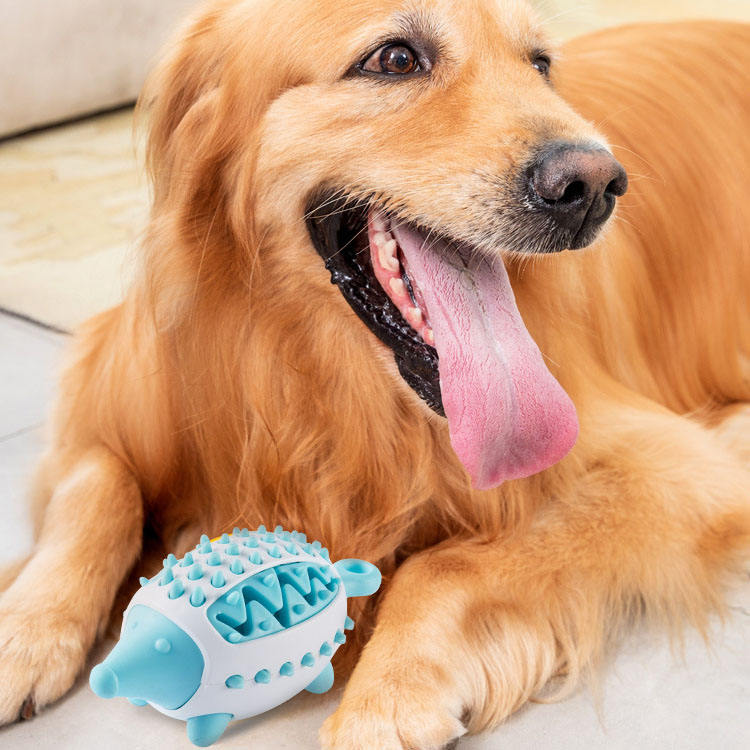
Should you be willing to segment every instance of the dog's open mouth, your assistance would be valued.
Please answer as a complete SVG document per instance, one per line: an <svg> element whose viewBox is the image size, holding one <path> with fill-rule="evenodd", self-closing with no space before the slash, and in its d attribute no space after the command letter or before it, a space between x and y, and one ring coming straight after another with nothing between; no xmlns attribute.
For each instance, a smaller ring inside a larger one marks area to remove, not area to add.
<svg viewBox="0 0 750 750"><path fill-rule="evenodd" d="M308 212L308 225L313 242L345 299L371 331L393 351L401 376L431 408L448 419L453 448L479 490L493 487L506 480L532 475L559 461L575 443L578 425L574 405L544 364L541 353L523 324L501 257L491 259L466 244L447 240L440 232L411 225L375 207L322 201Z"/></svg>

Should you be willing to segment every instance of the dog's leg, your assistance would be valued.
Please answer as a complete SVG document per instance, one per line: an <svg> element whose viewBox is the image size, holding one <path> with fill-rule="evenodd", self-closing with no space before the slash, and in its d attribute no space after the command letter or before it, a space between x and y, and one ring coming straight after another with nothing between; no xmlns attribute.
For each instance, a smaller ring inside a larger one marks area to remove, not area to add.
<svg viewBox="0 0 750 750"><path fill-rule="evenodd" d="M597 661L607 644L607 635L640 610L650 618L674 626L685 620L705 629L710 611L721 607L722 575L750 544L750 474L706 431L683 420L666 420L661 424L646 425L640 440L627 434L562 497L550 502L525 534L488 543L457 542L413 556L397 572L383 600L373 637L365 648L337 710L320 731L325 750L426 750L440 747L466 730L477 731L496 725L535 694L555 675L564 674L569 684Z"/></svg>
<svg viewBox="0 0 750 750"><path fill-rule="evenodd" d="M53 493L43 519L36 547L27 564L0 598L0 724L11 722L21 715L26 718L67 691L84 664L89 649L107 621L116 591L139 554L142 536L143 513L141 496L135 480L118 459L104 448L90 450L78 460Z"/></svg>

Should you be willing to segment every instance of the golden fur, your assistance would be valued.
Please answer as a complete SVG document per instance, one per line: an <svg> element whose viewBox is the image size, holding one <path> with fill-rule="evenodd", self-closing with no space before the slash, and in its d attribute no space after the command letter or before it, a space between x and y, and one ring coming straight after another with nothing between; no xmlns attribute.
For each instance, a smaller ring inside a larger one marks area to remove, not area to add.
<svg viewBox="0 0 750 750"><path fill-rule="evenodd" d="M78 332L75 355L62 383L51 446L33 491L38 543L26 565L4 573L0 601L0 723L54 700L68 689L109 618L119 585L122 605L137 575L153 573L165 549L183 554L203 531L214 535L235 525L282 524L326 541L334 558L357 556L375 561L386 575L382 595L372 600L342 658L351 664L368 638L338 710L321 730L324 748L436 749L464 732L491 728L562 672L570 684L595 661L614 633L637 613L677 628L684 620L705 629L708 614L721 608L722 581L750 545L750 215L748 47L750 27L723 23L633 26L574 40L553 67L554 90L538 79L521 52L546 41L526 7L516 2L422 0L408 4L446 42L450 62L412 92L340 80L348 65L373 42L402 2L295 2L214 0L189 24L152 78L143 100L151 122L148 161L155 188L140 277L123 303L91 320ZM446 423L429 412L397 375L390 354L354 316L311 247L302 217L309 192L323 183L392 200L412 216L482 243L489 202L463 200L480 186L465 176L475 164L507 175L541 139L597 137L602 132L630 174L631 186L606 234L592 250L539 258L505 258L524 321L578 410L582 432L571 455L538 476L475 492L449 445Z"/></svg>

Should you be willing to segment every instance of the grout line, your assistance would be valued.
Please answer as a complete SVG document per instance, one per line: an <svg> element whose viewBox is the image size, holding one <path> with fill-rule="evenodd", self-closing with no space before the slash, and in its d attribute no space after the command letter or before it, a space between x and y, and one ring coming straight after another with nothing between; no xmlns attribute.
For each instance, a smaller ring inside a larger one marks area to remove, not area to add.
<svg viewBox="0 0 750 750"><path fill-rule="evenodd" d="M35 319L25 314L0 306L0 313L14 318L54 333L65 335L70 335L70 331L58 327Z"/></svg>
<svg viewBox="0 0 750 750"><path fill-rule="evenodd" d="M0 436L0 444L1 444L15 438L39 428L44 427L44 422L40 422L20 429L8 434Z"/></svg>

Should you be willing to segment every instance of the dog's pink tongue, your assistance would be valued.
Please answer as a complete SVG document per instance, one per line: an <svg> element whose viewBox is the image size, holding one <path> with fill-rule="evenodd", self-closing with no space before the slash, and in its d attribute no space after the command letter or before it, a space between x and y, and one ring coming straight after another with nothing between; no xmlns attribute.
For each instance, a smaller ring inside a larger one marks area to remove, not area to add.
<svg viewBox="0 0 750 750"><path fill-rule="evenodd" d="M421 292L434 334L439 360L440 385L453 448L467 470L476 489L490 489L506 480L532 475L562 459L574 445L578 430L577 414L571 400L545 366L540 351L523 324L505 267L499 258L492 267L485 259L473 260L466 268L449 248L425 241L420 234L406 227L392 230L403 253L408 274Z"/></svg>

